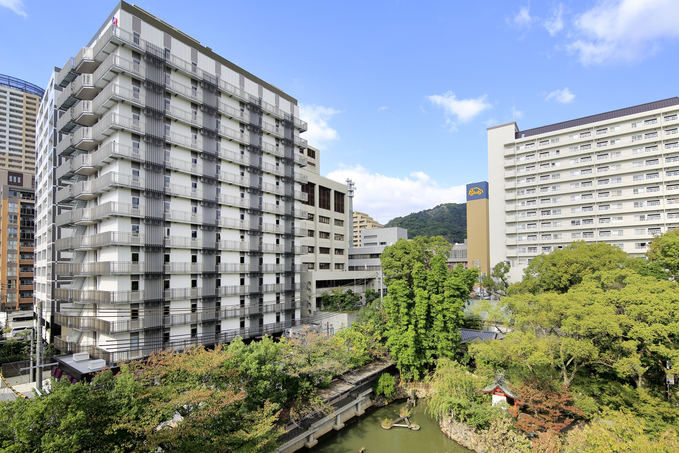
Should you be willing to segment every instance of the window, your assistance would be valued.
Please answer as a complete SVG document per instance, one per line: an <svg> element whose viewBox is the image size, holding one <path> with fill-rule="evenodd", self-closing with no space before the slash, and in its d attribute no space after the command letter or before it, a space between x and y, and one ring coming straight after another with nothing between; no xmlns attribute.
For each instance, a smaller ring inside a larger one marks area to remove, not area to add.
<svg viewBox="0 0 679 453"><path fill-rule="evenodd" d="M344 221L340 219L335 219L334 221L334 225L337 226L343 227L344 225Z"/></svg>
<svg viewBox="0 0 679 453"><path fill-rule="evenodd" d="M319 269L322 270L330 270L330 263L319 263Z"/></svg>
<svg viewBox="0 0 679 453"><path fill-rule="evenodd" d="M319 238L322 239L330 239L330 233L327 232L319 231Z"/></svg>
<svg viewBox="0 0 679 453"><path fill-rule="evenodd" d="M322 209L331 210L331 189L319 185L319 203L318 207Z"/></svg>
<svg viewBox="0 0 679 453"><path fill-rule="evenodd" d="M335 270L344 270L344 263L336 263L335 266Z"/></svg>
<svg viewBox="0 0 679 453"><path fill-rule="evenodd" d="M343 241L344 239L344 235L342 234L335 233L334 236L334 240L339 241Z"/></svg>
<svg viewBox="0 0 679 453"><path fill-rule="evenodd" d="M337 191L335 191L334 194L334 211L338 213L344 213L345 211L345 205L344 207L345 199L345 194Z"/></svg>
<svg viewBox="0 0 679 453"><path fill-rule="evenodd" d="M330 218L328 217L322 216L318 216L318 222L321 223L326 224L330 224Z"/></svg>
<svg viewBox="0 0 679 453"><path fill-rule="evenodd" d="M344 249L335 249L335 255L338 255L343 256L344 254Z"/></svg>
<svg viewBox="0 0 679 453"><path fill-rule="evenodd" d="M306 193L308 197L307 196L307 201L302 201L302 204L313 206L315 206L315 184L311 183L307 183L309 184L303 184L301 188L303 193Z"/></svg>

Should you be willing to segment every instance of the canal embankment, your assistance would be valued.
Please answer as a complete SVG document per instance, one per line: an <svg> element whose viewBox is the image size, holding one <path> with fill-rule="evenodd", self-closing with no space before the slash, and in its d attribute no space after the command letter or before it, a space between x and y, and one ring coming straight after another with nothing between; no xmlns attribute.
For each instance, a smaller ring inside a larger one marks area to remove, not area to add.
<svg viewBox="0 0 679 453"><path fill-rule="evenodd" d="M374 405L373 385L375 380L383 373L394 369L394 364L387 362L374 362L359 369L347 372L331 383L327 388L319 389L317 393L328 407L333 408L330 413L317 412L299 421L288 424L285 429L285 433L278 439L279 444L278 453L292 453L304 448L311 448L317 444L319 437L332 431L338 431L344 428L346 421L364 414L366 409Z"/></svg>

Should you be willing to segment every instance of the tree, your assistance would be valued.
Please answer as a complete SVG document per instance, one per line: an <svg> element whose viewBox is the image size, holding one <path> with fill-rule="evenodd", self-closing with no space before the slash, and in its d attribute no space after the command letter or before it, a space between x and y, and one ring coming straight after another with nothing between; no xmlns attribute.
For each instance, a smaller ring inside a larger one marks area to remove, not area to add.
<svg viewBox="0 0 679 453"><path fill-rule="evenodd" d="M420 379L432 365L435 357L452 357L456 354L461 337L458 330L463 321L463 308L478 271L459 268L449 270L445 263L451 247L441 238L416 238L412 241L399 240L396 244L386 248L382 256L382 264L389 294L384 298L384 311L386 315L386 326L385 335L389 349L403 377L407 379Z"/></svg>
<svg viewBox="0 0 679 453"><path fill-rule="evenodd" d="M509 262L501 261L494 266L490 275L485 275L482 280L481 285L486 288L494 296L498 298L503 297L507 295L507 291L510 285L508 274L512 265Z"/></svg>
<svg viewBox="0 0 679 453"><path fill-rule="evenodd" d="M328 292L324 292L321 296L321 301L324 309L334 311L342 311L355 310L360 300L360 295L355 293L350 289L345 291L341 288L336 288Z"/></svg>
<svg viewBox="0 0 679 453"><path fill-rule="evenodd" d="M572 395L565 386L555 388L551 383L528 377L522 384L515 386L516 406L509 409L510 413L517 419L516 424L518 428L527 433L547 432L551 431L559 433L571 424L576 416L581 416L585 414L574 406Z"/></svg>
<svg viewBox="0 0 679 453"><path fill-rule="evenodd" d="M108 429L119 415L118 410L128 404L138 409L140 405L128 399L114 399L124 395L113 395L105 391L96 390L95 384L80 383L73 385L65 379L54 384L51 393L38 398L24 399L0 403L0 451L14 453L71 451L90 452L108 451L113 452L122 452L131 447L139 446L142 440L129 430L123 429L112 431ZM98 384L112 377L109 371L106 377L94 380Z"/></svg>
<svg viewBox="0 0 679 453"><path fill-rule="evenodd" d="M228 366L232 357L218 346L212 352L200 347L181 353L166 351L153 355L145 362L133 362L122 367L120 375L112 385L117 389L125 389L128 394L134 395L141 406L139 410L122 412L111 427L113 431L123 429L145 440L138 450L152 452L160 448L165 451L225 452L230 451L267 452L275 448L276 439L280 433L275 426L278 414L275 404L266 401L258 408L249 411L243 404L246 396L239 371Z"/></svg>
<svg viewBox="0 0 679 453"><path fill-rule="evenodd" d="M617 247L602 243L587 243L583 241L576 241L562 249L556 250L549 254L542 254L533 259L524 272L524 277L522 281L514 284L509 289L510 293L528 292L534 294L553 291L560 293L565 293L572 287L582 282L586 276L604 270L620 269L632 265L630 259L625 252Z"/></svg>
<svg viewBox="0 0 679 453"><path fill-rule="evenodd" d="M475 376L458 363L450 359L442 358L437 361L436 370L430 379L433 389L433 393L430 398L426 409L431 415L440 419L450 416L455 420L464 423L476 429L487 429L497 414L497 409L493 409L487 402L487 396L481 392L484 382L481 378Z"/></svg>
<svg viewBox="0 0 679 453"><path fill-rule="evenodd" d="M674 451L679 451L679 437L675 429L665 429L656 435L650 435L644 419L622 411L605 410L601 419L589 424L583 428L572 430L568 435L564 453L600 452L604 453L633 452L664 453Z"/></svg>
<svg viewBox="0 0 679 453"><path fill-rule="evenodd" d="M679 274L679 230L671 230L660 236L657 236L650 244L647 256L651 263L657 263L661 268L667 272L667 276L676 281Z"/></svg>

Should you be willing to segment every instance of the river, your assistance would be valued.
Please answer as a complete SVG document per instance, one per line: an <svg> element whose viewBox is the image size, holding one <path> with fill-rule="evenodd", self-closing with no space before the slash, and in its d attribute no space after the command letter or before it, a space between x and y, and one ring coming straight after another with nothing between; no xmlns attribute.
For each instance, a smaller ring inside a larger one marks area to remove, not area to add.
<svg viewBox="0 0 679 453"><path fill-rule="evenodd" d="M332 431L318 439L319 443L314 447L306 451L317 453L357 453L362 447L366 453L466 453L471 451L451 440L441 431L437 421L424 412L426 400L420 400L417 407L412 410L411 423L416 423L422 427L418 432L403 428L393 427L388 431L381 428L381 420L388 418L394 420L398 418L400 409L405 406L405 400L377 409L373 412L358 419L349 420L346 427L338 431Z"/></svg>

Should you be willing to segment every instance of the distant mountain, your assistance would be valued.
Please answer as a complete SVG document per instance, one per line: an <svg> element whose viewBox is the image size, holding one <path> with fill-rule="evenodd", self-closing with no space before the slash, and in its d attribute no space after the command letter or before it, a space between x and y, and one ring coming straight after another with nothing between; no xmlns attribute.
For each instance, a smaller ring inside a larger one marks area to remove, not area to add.
<svg viewBox="0 0 679 453"><path fill-rule="evenodd" d="M408 238L413 238L417 236L442 236L452 243L462 243L466 237L466 204L446 203L437 206L431 209L413 213L403 217L398 217L391 220L384 227L399 227L408 229Z"/></svg>

